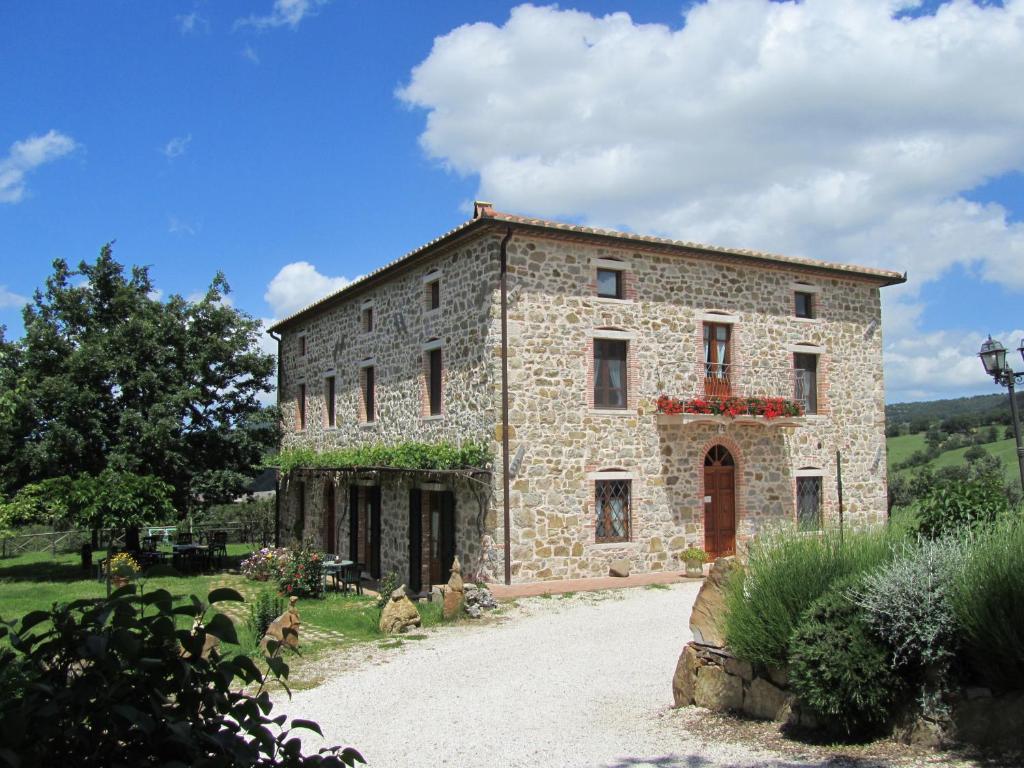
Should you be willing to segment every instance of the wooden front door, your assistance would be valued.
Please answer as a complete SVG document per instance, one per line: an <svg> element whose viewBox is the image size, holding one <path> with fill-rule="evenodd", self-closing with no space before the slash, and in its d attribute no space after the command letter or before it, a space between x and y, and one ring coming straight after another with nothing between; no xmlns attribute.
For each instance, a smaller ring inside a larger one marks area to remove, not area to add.
<svg viewBox="0 0 1024 768"><path fill-rule="evenodd" d="M733 458L727 449L717 444L709 450L704 460L704 508L705 550L711 558L735 554L735 537L736 527L735 504L735 467Z"/></svg>
<svg viewBox="0 0 1024 768"><path fill-rule="evenodd" d="M325 512L324 519L325 523L324 540L325 551L334 555L337 551L336 528L335 487L332 483L328 483L326 487L325 496Z"/></svg>
<svg viewBox="0 0 1024 768"><path fill-rule="evenodd" d="M429 561L429 575L431 584L442 584L447 582L451 575L451 567L455 554L455 515L454 494L448 491L443 492L428 492L428 509L430 528L428 545Z"/></svg>

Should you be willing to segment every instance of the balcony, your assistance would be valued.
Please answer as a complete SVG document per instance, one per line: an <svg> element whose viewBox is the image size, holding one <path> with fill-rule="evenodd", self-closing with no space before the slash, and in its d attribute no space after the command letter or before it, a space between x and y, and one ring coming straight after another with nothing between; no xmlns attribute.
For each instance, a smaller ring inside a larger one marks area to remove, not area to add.
<svg viewBox="0 0 1024 768"><path fill-rule="evenodd" d="M745 370L740 366L729 364L708 364L700 363L695 366L689 395L677 397L663 395L658 400L658 423L683 425L699 423L749 425L774 428L793 428L806 422L806 415L817 411L817 385L815 371L788 368L778 369L751 367Z"/></svg>

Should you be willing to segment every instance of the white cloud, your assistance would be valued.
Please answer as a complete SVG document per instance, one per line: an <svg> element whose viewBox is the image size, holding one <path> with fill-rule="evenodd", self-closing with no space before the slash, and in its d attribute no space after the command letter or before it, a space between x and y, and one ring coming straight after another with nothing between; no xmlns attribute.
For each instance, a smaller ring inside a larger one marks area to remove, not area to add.
<svg viewBox="0 0 1024 768"><path fill-rule="evenodd" d="M331 277L323 275L311 264L305 261L300 261L287 264L275 275L268 285L264 298L271 308L276 318L282 318L291 314L315 301L343 288L351 282L347 277Z"/></svg>
<svg viewBox="0 0 1024 768"><path fill-rule="evenodd" d="M919 18L893 18L896 11L918 5L910 0L808 0L798 4L761 0L712 0L688 9L682 29L637 24L624 12L597 18L583 12L525 6L516 7L503 27L480 23L462 26L439 38L397 95L407 104L428 111L421 146L454 173L479 176L479 195L503 210L558 217L729 246L739 246L910 271L912 297L918 286L960 263L979 276L1024 291L1024 225L1009 221L1002 206L971 203L963 193L991 178L1024 167L1024 100L1019 97L1024 66L1024 0L981 6L959 0Z"/></svg>
<svg viewBox="0 0 1024 768"><path fill-rule="evenodd" d="M260 59L256 51L251 45L247 44L240 52L241 56L252 63L257 65L260 63Z"/></svg>
<svg viewBox="0 0 1024 768"><path fill-rule="evenodd" d="M178 15L174 18L178 22L180 31L184 35L204 33L208 34L211 30L210 22L196 11L186 14Z"/></svg>
<svg viewBox="0 0 1024 768"><path fill-rule="evenodd" d="M191 223L176 216L172 215L168 217L168 232L174 234L194 236L198 233L201 225Z"/></svg>
<svg viewBox="0 0 1024 768"><path fill-rule="evenodd" d="M294 30L305 17L314 15L328 0L275 0L270 13L262 16L251 16L235 21L235 29L242 27L251 27L258 30L286 26Z"/></svg>
<svg viewBox="0 0 1024 768"><path fill-rule="evenodd" d="M6 285L0 284L0 309L15 308L19 308L28 303L29 299L8 289Z"/></svg>
<svg viewBox="0 0 1024 768"><path fill-rule="evenodd" d="M173 160L185 154L192 139L191 133L182 137L175 137L169 140L160 151L166 156L168 160Z"/></svg>
<svg viewBox="0 0 1024 768"><path fill-rule="evenodd" d="M12 143L7 157L0 159L0 202L13 203L21 202L25 194L25 178L27 173L39 166L69 154L78 146L72 138L55 130L51 130L45 134Z"/></svg>

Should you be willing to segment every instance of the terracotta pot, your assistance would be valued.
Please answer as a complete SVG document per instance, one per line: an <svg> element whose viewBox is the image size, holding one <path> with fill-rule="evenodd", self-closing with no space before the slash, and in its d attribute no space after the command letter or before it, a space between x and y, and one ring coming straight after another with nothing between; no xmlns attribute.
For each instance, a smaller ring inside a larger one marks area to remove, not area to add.
<svg viewBox="0 0 1024 768"><path fill-rule="evenodd" d="M689 577L703 577L703 563L699 561L685 561L685 574Z"/></svg>

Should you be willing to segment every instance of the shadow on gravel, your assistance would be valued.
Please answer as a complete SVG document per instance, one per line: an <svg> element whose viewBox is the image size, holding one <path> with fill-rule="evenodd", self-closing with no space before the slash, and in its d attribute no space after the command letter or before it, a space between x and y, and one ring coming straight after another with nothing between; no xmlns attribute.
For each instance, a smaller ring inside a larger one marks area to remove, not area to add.
<svg viewBox="0 0 1024 768"><path fill-rule="evenodd" d="M723 766L736 764L717 761L698 755L683 755L670 754L656 757L625 757L600 768L719 768ZM797 761L786 759L777 759L761 760L751 764L766 768L890 768L891 763L886 760L848 756L837 756L819 760L805 760Z"/></svg>

